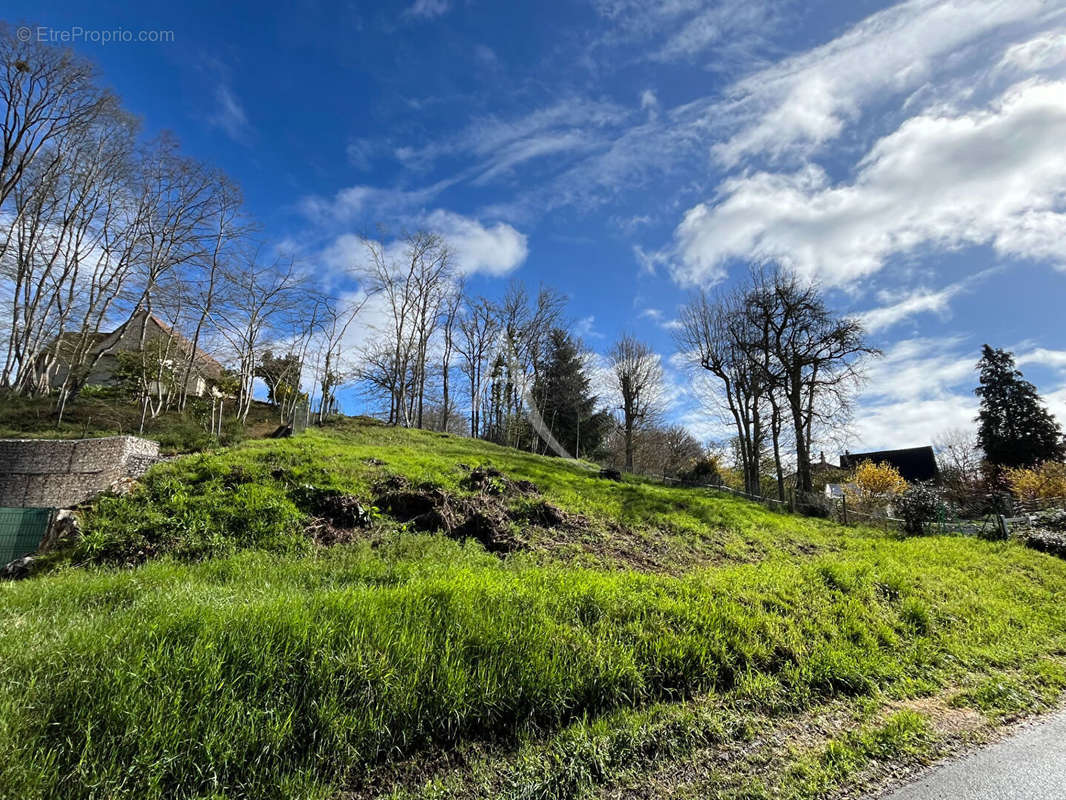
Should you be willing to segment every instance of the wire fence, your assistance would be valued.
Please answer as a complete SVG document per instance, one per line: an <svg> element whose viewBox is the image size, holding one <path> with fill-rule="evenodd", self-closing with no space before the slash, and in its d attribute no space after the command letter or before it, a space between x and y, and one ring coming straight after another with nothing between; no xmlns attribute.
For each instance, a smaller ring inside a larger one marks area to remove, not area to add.
<svg viewBox="0 0 1066 800"><path fill-rule="evenodd" d="M897 531L906 531L906 520L892 515L890 506L880 509L862 509L845 495L832 497L822 492L801 493L791 488L785 489L785 498L752 494L724 484L692 482L665 474L637 470L633 474L659 481L666 485L711 490L760 503L766 507L785 513L795 513L829 519L844 525L859 525ZM1031 528L1033 524L1032 513L1053 508L1066 509L1066 497L1042 499L1034 502L1020 502L1006 506L1007 514L990 513L974 518L964 518L952 513L946 506L934 517L923 522L923 531L934 534L958 534L991 539L1006 538L1021 528Z"/></svg>

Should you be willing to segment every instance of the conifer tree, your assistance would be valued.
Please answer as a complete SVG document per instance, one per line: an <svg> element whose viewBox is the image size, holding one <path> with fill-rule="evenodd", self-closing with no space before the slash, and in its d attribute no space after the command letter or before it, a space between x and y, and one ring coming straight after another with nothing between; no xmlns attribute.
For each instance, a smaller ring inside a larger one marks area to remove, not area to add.
<svg viewBox="0 0 1066 800"><path fill-rule="evenodd" d="M977 366L980 373L980 386L974 391L980 399L978 442L989 464L998 467L1020 467L1031 466L1047 461L1060 461L1066 456L1061 429L1058 423L1040 398L1034 385L1024 379L1021 372L1016 368L1013 356L1010 352L984 345L982 357Z"/></svg>
<svg viewBox="0 0 1066 800"><path fill-rule="evenodd" d="M547 356L534 388L534 396L540 408L540 414L551 433L570 455L577 457L590 457L598 452L612 422L610 415L605 411L597 411L598 398L589 392L589 381L576 342L562 329L553 329L549 335Z"/></svg>

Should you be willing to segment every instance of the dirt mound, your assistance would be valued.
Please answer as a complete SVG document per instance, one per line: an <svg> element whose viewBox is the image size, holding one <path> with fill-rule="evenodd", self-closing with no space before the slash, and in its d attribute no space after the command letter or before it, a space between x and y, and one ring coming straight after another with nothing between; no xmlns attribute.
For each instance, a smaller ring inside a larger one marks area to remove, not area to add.
<svg viewBox="0 0 1066 800"><path fill-rule="evenodd" d="M513 481L495 468L490 466L480 466L471 470L467 476L460 481L460 486L468 491L477 492L493 496L522 495L530 495L539 494L539 490L533 482L524 480Z"/></svg>
<svg viewBox="0 0 1066 800"><path fill-rule="evenodd" d="M452 498L436 486L424 484L416 487L409 486L405 480L395 475L378 485L375 497L375 504L385 513L402 523L408 524L416 530L431 531L440 529L451 530L457 523L461 510L456 508Z"/></svg>
<svg viewBox="0 0 1066 800"><path fill-rule="evenodd" d="M368 528L373 523L373 514L358 498L335 489L329 489L306 484L296 487L291 496L298 508L312 517L306 529L309 536L319 544L328 545L355 540L358 536L355 530Z"/></svg>
<svg viewBox="0 0 1066 800"><path fill-rule="evenodd" d="M506 553L526 547L518 532L523 526L534 525L547 528L556 528L572 523L571 516L542 500L512 508L507 503L517 498L534 497L540 492L532 482L512 480L492 467L476 467L459 483L462 488L475 494L468 496L451 494L432 484L413 485L403 477L392 475L374 486L374 503L385 513L419 531L440 531L455 539L477 539L489 552Z"/></svg>
<svg viewBox="0 0 1066 800"><path fill-rule="evenodd" d="M572 517L556 507L545 501L540 501L528 506L520 512L522 520L530 524L546 528L572 527L575 521Z"/></svg>

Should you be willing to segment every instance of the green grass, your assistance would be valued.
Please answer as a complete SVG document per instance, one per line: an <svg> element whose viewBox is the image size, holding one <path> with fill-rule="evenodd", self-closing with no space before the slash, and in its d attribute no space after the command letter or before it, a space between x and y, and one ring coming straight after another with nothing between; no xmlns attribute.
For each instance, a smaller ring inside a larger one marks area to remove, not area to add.
<svg viewBox="0 0 1066 800"><path fill-rule="evenodd" d="M670 488L647 480L627 476L624 482L603 481L589 465L537 456L475 440L350 421L288 440L251 440L232 450L196 455L152 470L137 496L101 499L88 519L89 536L76 557L81 562L119 563L165 552L188 558L224 555L246 545L288 552L307 545L297 523L301 494L310 486L353 493L371 504L373 485L387 475L401 475L416 484L428 483L457 495L469 494L459 485L471 467L492 464L514 479L534 481L547 501L590 522L588 534L563 536L526 527L516 532L533 548L591 566L615 565L646 567L675 572L707 562L756 561L770 553L803 554L838 548L858 534L825 522L772 513L755 504L703 490ZM503 499L514 509L529 501L518 496Z"/></svg>
<svg viewBox="0 0 1066 800"><path fill-rule="evenodd" d="M243 439L266 435L278 426L278 412L265 403L253 403L246 424L227 418L220 437L210 435L210 403L192 398L184 412L170 411L146 422L143 433L139 433L141 412L140 405L122 398L114 388L85 392L72 400L65 410L63 422L55 421L55 397L30 398L5 393L0 398L0 438L88 438L122 434L141 435L159 442L163 453L188 453L236 443Z"/></svg>
<svg viewBox="0 0 1066 800"><path fill-rule="evenodd" d="M1031 702L1050 702L1066 682L1058 659L1066 650L1066 562L1008 543L949 537L899 538L776 514L742 501L637 482L612 485L580 467L455 438L351 423L290 441L246 443L233 450L183 459L154 470L140 494L99 501L74 561L123 562L134 547L153 559L134 569L68 566L0 589L0 798L334 798L349 792L443 796L577 797L736 735L744 714L796 715L842 698L875 703L969 685L981 703L983 680L1025 680ZM400 474L460 493L461 467L486 462L539 485L545 499L590 521L577 538L559 543L550 530L528 533L528 548L503 558L439 535L407 533L383 518L362 540L325 549L308 544L297 494L304 483L366 495L383 473ZM922 721L905 715L843 735L802 757L776 779L796 798L821 796L869 762L918 752L927 742ZM645 539L664 549L650 570L632 569L626 549ZM582 559L601 540L625 527L626 544ZM676 555L684 568L659 568ZM460 758L473 747L486 758Z"/></svg>
<svg viewBox="0 0 1066 800"><path fill-rule="evenodd" d="M889 760L922 755L935 737L928 722L923 716L913 711L904 710L896 713L880 724L867 726L830 740L819 752L799 758L788 772L782 786L773 795L780 798L802 798L822 796L875 760Z"/></svg>

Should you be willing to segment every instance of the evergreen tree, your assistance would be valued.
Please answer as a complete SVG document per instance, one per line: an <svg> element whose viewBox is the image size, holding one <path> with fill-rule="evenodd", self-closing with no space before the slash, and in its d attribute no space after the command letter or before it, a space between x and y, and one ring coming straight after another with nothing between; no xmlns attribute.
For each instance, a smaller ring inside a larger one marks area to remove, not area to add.
<svg viewBox="0 0 1066 800"><path fill-rule="evenodd" d="M1015 367L1013 354L984 344L982 357L977 366L980 373L980 386L974 391L980 399L978 442L988 462L997 467L1011 467L1030 466L1051 460L1062 460L1066 455L1060 426L1042 402L1033 384L1023 379L1022 373Z"/></svg>
<svg viewBox="0 0 1066 800"><path fill-rule="evenodd" d="M598 453L613 421L607 411L596 411L598 397L589 393L589 381L577 347L573 339L563 330L553 329L549 336L547 356L538 374L533 393L545 424L556 439L569 454L576 457L591 457Z"/></svg>

